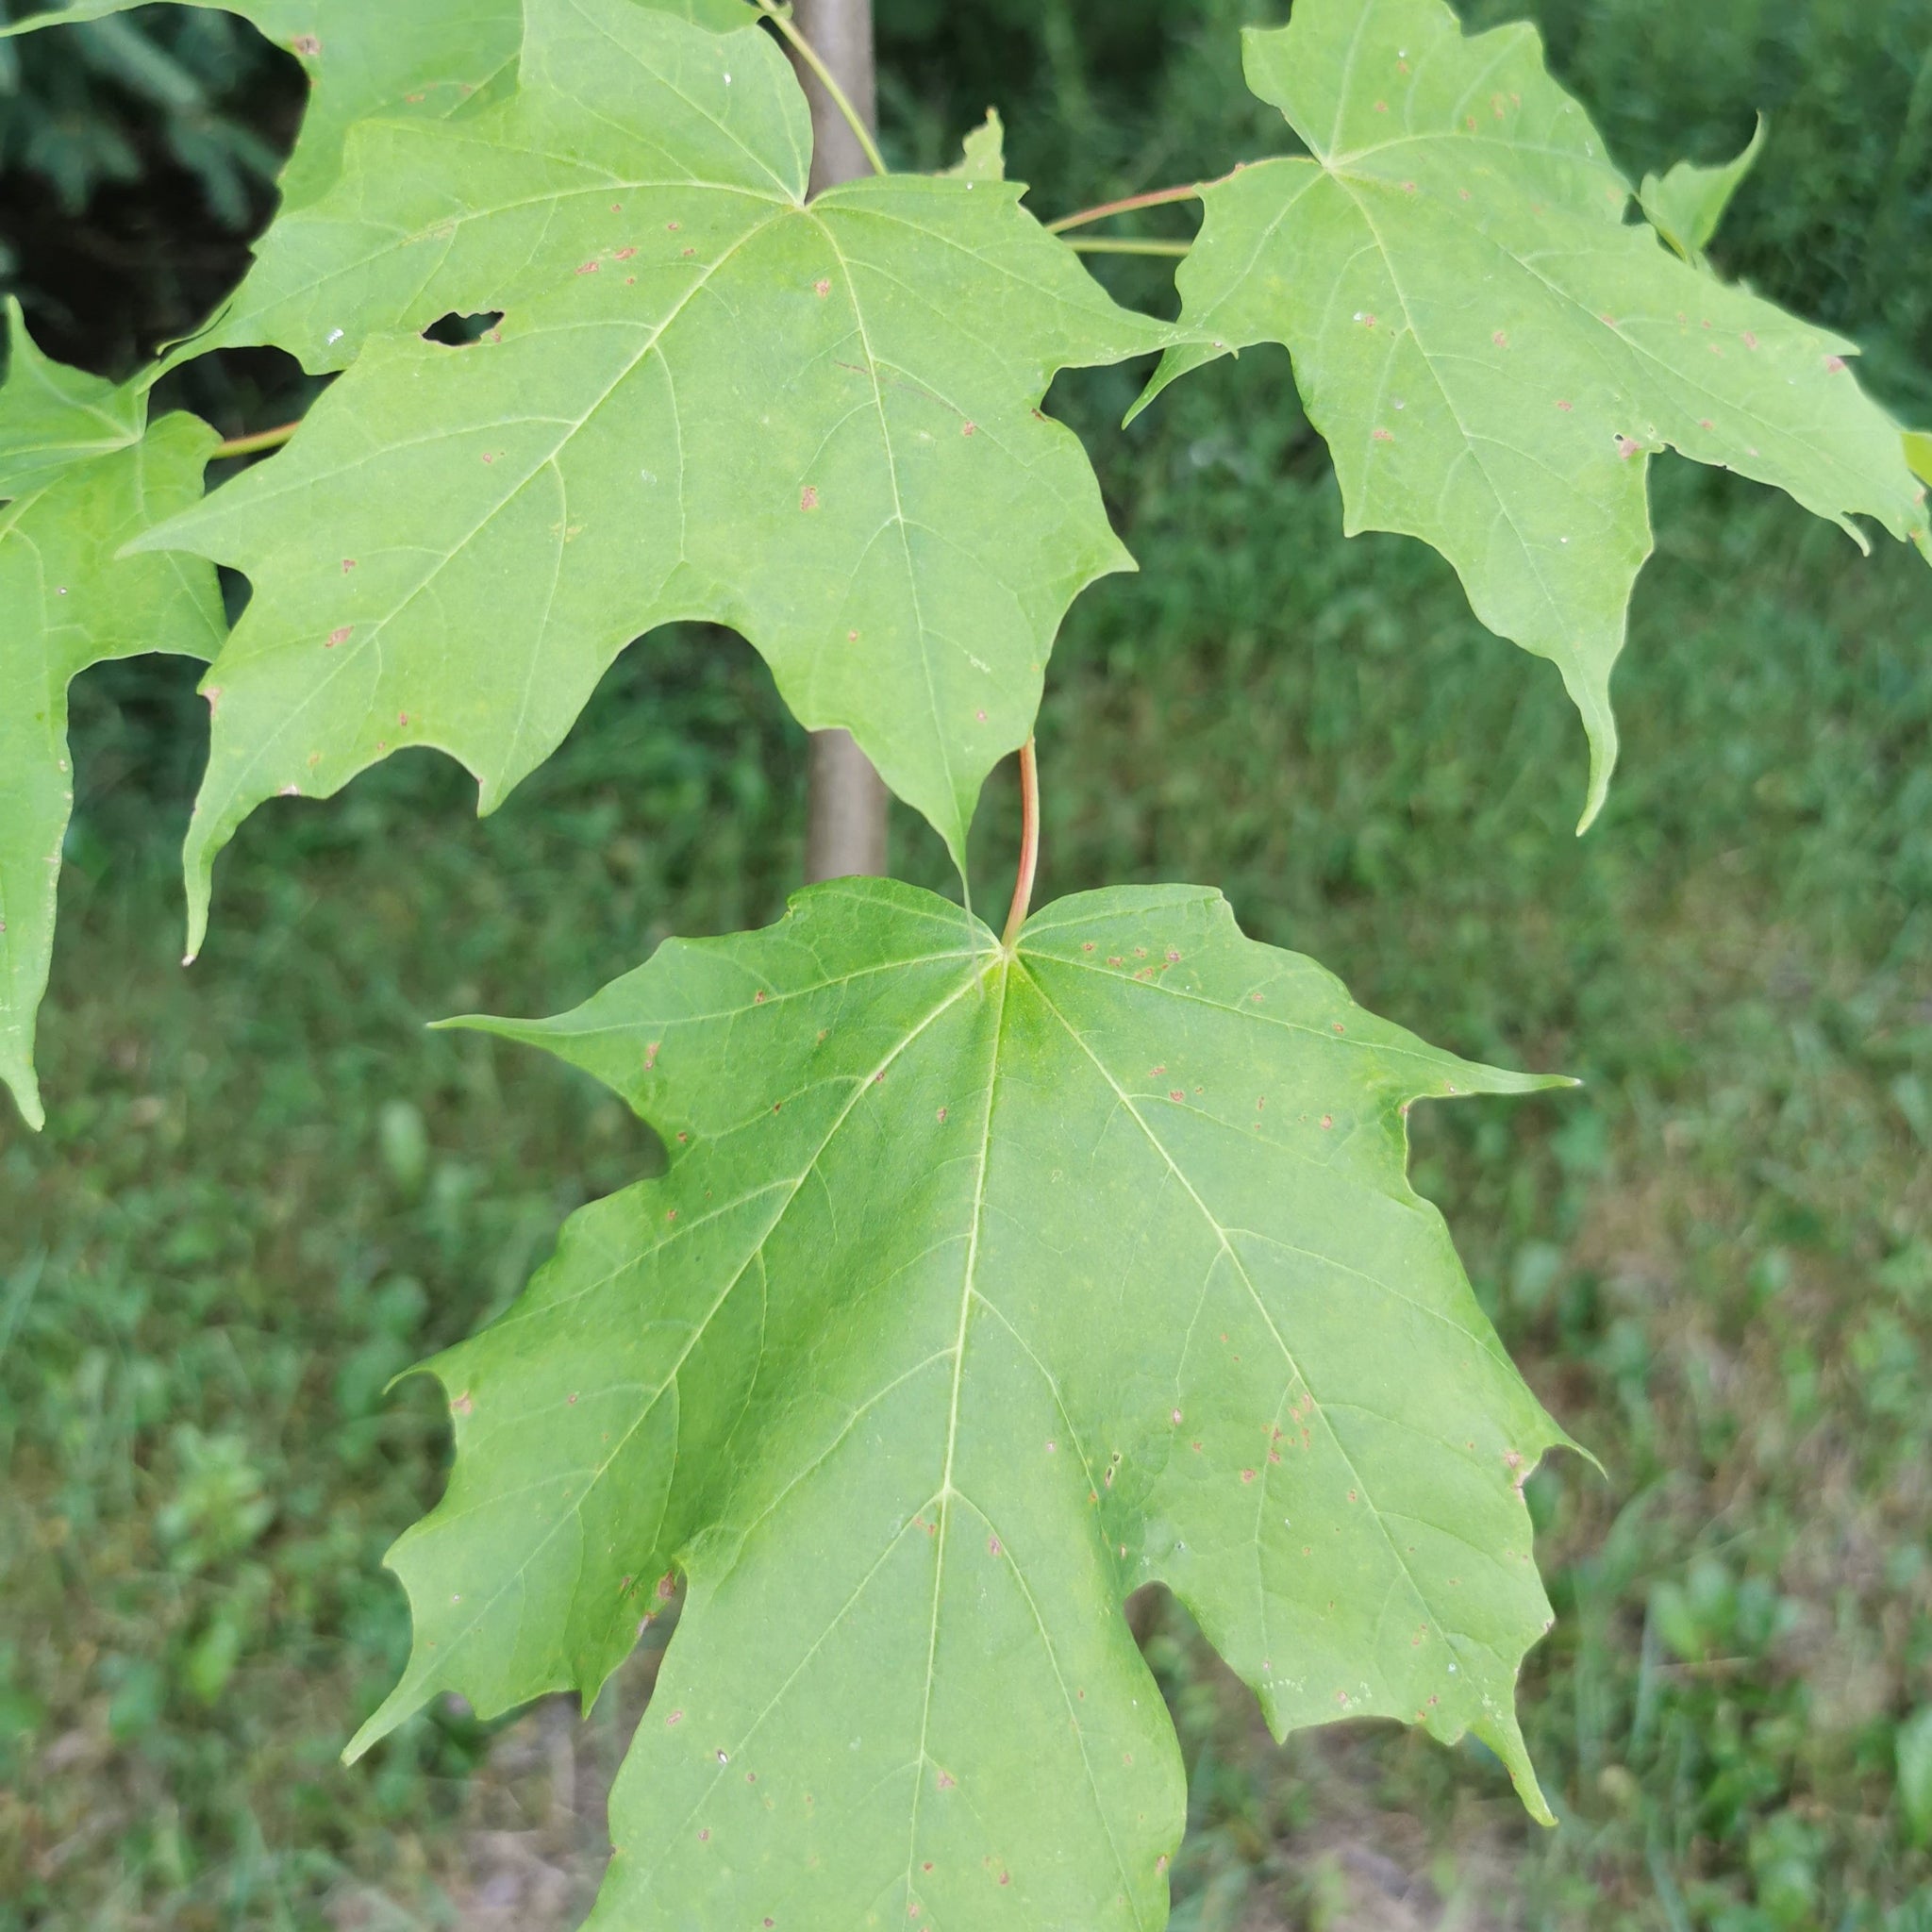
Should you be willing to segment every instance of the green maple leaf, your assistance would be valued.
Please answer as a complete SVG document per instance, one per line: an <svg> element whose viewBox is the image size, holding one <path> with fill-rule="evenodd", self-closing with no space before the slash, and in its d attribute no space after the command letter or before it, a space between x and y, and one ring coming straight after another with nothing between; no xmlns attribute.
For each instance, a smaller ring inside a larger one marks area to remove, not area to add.
<svg viewBox="0 0 1932 1932"><path fill-rule="evenodd" d="M558 745L612 658L640 632L682 617L729 623L761 650L802 724L850 728L891 787L938 826L957 856L985 774L1029 735L1051 642L1067 604L1096 575L1128 567L1077 440L1037 408L1054 371L1158 348L1173 332L1116 308L1071 253L1019 208L1020 188L992 179L880 177L805 199L810 129L804 98L778 46L759 29L719 36L618 0L534 0L515 97L454 124L364 125L351 142L342 183L303 218L312 238L344 229L359 302L335 283L314 311L309 351L349 353L375 327L418 327L449 309L504 311L488 340L457 350L411 336L373 338L281 453L147 541L189 548L247 573L256 595L210 678L225 693L188 850L194 948L203 929L211 859L257 803L284 790L324 795L403 744L439 745L477 775L486 811Z"/></svg>
<svg viewBox="0 0 1932 1932"><path fill-rule="evenodd" d="M458 1689L485 1713L564 1686L594 1693L684 1574L689 1599L610 1810L617 1850L595 1925L675 1925L1109 1927L1158 1924L1184 1813L1182 1765L1159 1696L1119 1612L1127 1591L1162 1578L1257 1695L1276 1734L1342 1716L1383 1715L1487 1740L1546 1818L1512 1709L1518 1662L1549 1624L1521 1483L1559 1434L1508 1362L1465 1280L1441 1218L1407 1185L1405 1116L1411 1099L1551 1085L1467 1064L1364 1012L1314 963L1242 938L1220 895L1193 888L1121 889L1066 900L1033 918L1011 954L956 907L906 885L857 879L809 890L766 932L664 948L575 1013L548 1023L461 1022L541 1047L597 1076L662 1133L671 1171L575 1215L552 1261L501 1322L429 1364L451 1398L458 1454L445 1500L391 1552L415 1612L415 1648L400 1686L352 1743L358 1752L438 1690Z"/></svg>
<svg viewBox="0 0 1932 1932"><path fill-rule="evenodd" d="M1653 545L1645 484L1650 455L1666 447L1773 485L1852 531L1856 512L1923 546L1927 531L1923 491L1903 463L1898 427L1860 391L1847 365L1853 347L1676 258L1647 227L1624 223L1630 192L1583 111L1546 75L1535 29L1519 24L1467 39L1441 0L1299 0L1287 28L1245 34L1248 85L1282 111L1313 158L1270 159L1206 187L1203 232L1178 275L1185 315L1202 339L1171 349L1147 393L1214 357L1263 340L1288 344L1309 417L1331 445L1350 529L1400 531L1429 541L1454 564L1482 622L1559 667L1592 745L1586 826L1601 806L1617 753L1608 689L1636 578Z"/></svg>
<svg viewBox="0 0 1932 1932"><path fill-rule="evenodd" d="M337 179L345 134L357 122L378 115L447 116L513 84L523 28L524 0L176 0L181 3L237 14L303 62L313 90L298 140L278 181L285 211L301 207ZM0 26L0 38L128 11L149 0L77 0L77 4ZM737 25L744 14L744 0L634 0L717 27ZM196 339L192 355L251 337L230 338L217 323L214 334Z"/></svg>
<svg viewBox="0 0 1932 1932"><path fill-rule="evenodd" d="M0 495L13 499L0 509L0 1076L32 1126L44 1120L32 1063L35 1017L49 976L61 846L74 798L66 734L67 687L79 671L105 659L152 652L211 658L225 629L214 572L205 564L175 557L117 558L125 541L200 496L202 472L217 438L192 416L172 415L143 431L144 396L48 360L28 337L15 304L8 304L11 358L0 399Z"/></svg>
<svg viewBox="0 0 1932 1932"><path fill-rule="evenodd" d="M439 116L456 112L480 92L512 79L522 25L522 0L182 0L186 4L236 13L303 62L313 90L297 142L279 178L284 208L299 205L329 186L339 171L343 137L353 123L375 113ZM17 34L123 13L145 0L78 0L78 4L15 22L0 34Z"/></svg>

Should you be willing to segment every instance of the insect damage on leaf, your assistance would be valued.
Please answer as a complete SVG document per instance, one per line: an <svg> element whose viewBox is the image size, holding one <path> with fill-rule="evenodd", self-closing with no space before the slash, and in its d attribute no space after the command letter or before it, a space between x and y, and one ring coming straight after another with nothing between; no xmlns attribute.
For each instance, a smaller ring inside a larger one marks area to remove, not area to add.
<svg viewBox="0 0 1932 1932"><path fill-rule="evenodd" d="M1535 29L1519 24L1468 39L1442 0L1299 0L1289 26L1244 37L1249 87L1282 111L1313 158L1262 161L1206 188L1202 236L1177 275L1187 321L1203 339L1171 348L1143 398L1214 357L1266 340L1288 345L1310 419L1331 445L1350 529L1400 531L1428 541L1454 564L1482 622L1558 667L1588 728L1592 758L1585 826L1603 804L1617 749L1608 691L1636 577L1653 547L1645 481L1649 455L1665 447L1772 485L1860 536L1849 518L1864 514L1924 547L1927 516L1891 423L1849 373L1852 346L1675 258L1647 227L1624 222L1630 192L1584 112L1546 75Z"/></svg>
<svg viewBox="0 0 1932 1932"><path fill-rule="evenodd" d="M407 335L370 341L285 451L151 540L241 568L256 591L218 675L225 695L189 850L192 931L198 939L212 858L256 804L291 783L325 794L402 741L439 745L479 776L486 810L558 745L614 656L644 629L681 617L730 623L761 651L802 724L850 728L891 788L927 816L958 857L984 775L1031 730L1048 652L1066 605L1096 575L1128 567L1077 440L1037 409L1054 372L1158 349L1174 332L1118 308L998 179L885 177L805 198L810 134L806 102L778 46L759 29L717 36L625 0L530 0L519 92L457 123L376 125L358 130L341 189L285 226L282 263L311 356L354 353L376 328L420 329L446 312L503 311L493 338L457 351Z"/></svg>
<svg viewBox="0 0 1932 1932"><path fill-rule="evenodd" d="M1129 1591L1162 1578L1257 1694L1274 1730L1375 1714L1486 1740L1546 1818L1512 1709L1518 1663L1549 1624L1521 1484L1559 1434L1509 1364L1470 1289L1440 1216L1407 1186L1404 1116L1415 1097L1524 1091L1552 1083L1471 1066L1364 1012L1315 964L1242 938L1220 896L1192 888L1127 889L1071 898L1035 916L1010 953L956 907L902 884L853 880L806 891L767 932L666 947L576 1012L548 1023L460 1022L541 1046L596 1075L663 1133L672 1171L576 1214L552 1260L502 1322L429 1364L451 1395L458 1453L445 1501L392 1551L416 1619L406 1676L351 1747L358 1751L439 1690L457 1689L485 1714L564 1686L593 1695L658 1608L657 1578L686 1574L687 1607L611 1806L616 1854L593 1925L775 1924L837 1932L870 1922L1127 1927L1159 1922L1185 1796L1176 1740L1120 1610Z"/></svg>
<svg viewBox="0 0 1932 1932"><path fill-rule="evenodd" d="M119 558L124 542L200 496L202 471L217 439L192 416L174 415L144 428L145 395L49 360L26 333L17 304L8 303L10 358L0 398L0 1076L32 1126L43 1123L32 1056L36 1016L48 981L61 852L74 791L67 738L66 691L72 678L92 663L148 652L212 658L225 628L214 571L197 559L165 557Z"/></svg>

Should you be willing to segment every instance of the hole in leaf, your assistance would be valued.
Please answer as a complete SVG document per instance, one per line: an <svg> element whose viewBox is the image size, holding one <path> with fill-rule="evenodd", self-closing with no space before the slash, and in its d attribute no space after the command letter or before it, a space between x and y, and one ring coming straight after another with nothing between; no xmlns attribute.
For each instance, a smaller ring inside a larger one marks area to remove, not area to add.
<svg viewBox="0 0 1932 1932"><path fill-rule="evenodd" d="M503 311L487 311L465 315L446 313L422 331L424 339L447 346L461 347L474 344L503 321Z"/></svg>

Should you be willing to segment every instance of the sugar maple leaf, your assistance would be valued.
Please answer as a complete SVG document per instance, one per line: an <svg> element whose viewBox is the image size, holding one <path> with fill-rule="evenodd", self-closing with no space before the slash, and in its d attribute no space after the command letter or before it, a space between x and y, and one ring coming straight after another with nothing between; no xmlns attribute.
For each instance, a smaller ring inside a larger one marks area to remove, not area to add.
<svg viewBox="0 0 1932 1932"><path fill-rule="evenodd" d="M414 1607L416 1646L401 1684L351 1746L359 1751L438 1690L458 1689L485 1713L563 1686L594 1693L684 1574L689 1598L610 1808L616 1853L593 1926L774 1924L804 1932L917 1923L1088 1932L1159 1924L1183 1818L1183 1769L1160 1697L1119 1611L1127 1591L1162 1578L1257 1695L1275 1733L1343 1716L1383 1715L1487 1740L1545 1817L1512 1708L1518 1661L1548 1625L1521 1484L1558 1433L1508 1362L1462 1274L1441 1218L1407 1185L1405 1116L1411 1099L1549 1085L1467 1064L1360 1010L1320 967L1241 937L1220 895L1191 888L1124 889L1071 898L1035 916L1011 953L956 907L907 886L858 879L805 891L767 932L665 947L576 1012L550 1023L463 1022L541 1046L597 1076L662 1133L671 1171L574 1216L555 1258L499 1324L429 1364L450 1395L458 1455L443 1504L391 1552Z"/></svg>
<svg viewBox="0 0 1932 1932"><path fill-rule="evenodd" d="M1897 537L1926 545L1924 492L1904 464L1898 426L1857 389L1847 343L1676 258L1647 226L1625 224L1630 191L1585 114L1546 74L1535 28L1517 24L1467 39L1442 0L1299 0L1287 28L1246 32L1245 71L1252 91L1281 109L1311 158L1266 160L1205 188L1206 224L1177 279L1194 339L1170 349L1147 393L1213 358L1265 340L1287 344L1310 419L1331 445L1351 533L1374 528L1422 537L1453 562L1482 622L1559 667L1592 746L1586 825L1603 804L1617 751L1609 688L1636 578L1653 545L1645 482L1650 455L1666 447L1773 485L1864 541L1850 517L1869 514Z"/></svg>
<svg viewBox="0 0 1932 1932"><path fill-rule="evenodd" d="M285 208L300 205L328 186L339 170L343 135L354 122L375 113L414 113L433 117L454 112L476 93L512 78L522 25L521 0L178 0L185 4L235 13L300 59L311 81L311 96L297 142L278 180ZM145 4L145 0L79 0L77 5L36 14L0 29L1 38L97 19Z"/></svg>
<svg viewBox="0 0 1932 1932"><path fill-rule="evenodd" d="M1158 348L1173 332L1117 308L1001 180L885 176L807 198L808 108L782 52L761 29L719 36L625 0L530 0L520 86L512 99L454 123L361 126L351 141L342 183L305 217L307 234L341 239L354 272L318 283L312 349L341 330L345 354L377 327L418 327L448 309L504 311L487 340L458 350L410 336L372 339L284 451L147 541L190 549L246 572L256 594L211 679L225 693L188 851L195 945L213 857L257 803L282 791L326 795L391 749L432 743L468 765L490 809L560 741L609 662L641 631L681 617L730 623L761 651L802 724L850 728L893 789L930 818L958 856L985 774L1030 732L1047 656L1065 607L1095 575L1128 567L1078 441L1038 410L1053 372Z"/></svg>
<svg viewBox="0 0 1932 1932"><path fill-rule="evenodd" d="M524 0L174 0L179 4L235 13L301 61L310 80L311 95L295 145L278 179L284 215L323 192L338 177L345 135L357 122L379 115L440 119L513 86L524 23ZM0 27L0 39L129 11L154 0L80 0ZM745 0L629 0L718 29L741 25L746 14ZM211 333L195 340L187 356L237 342L273 340L226 330L220 316ZM177 354L159 365L163 370L187 357Z"/></svg>
<svg viewBox="0 0 1932 1932"><path fill-rule="evenodd" d="M217 439L205 424L178 413L146 428L144 396L45 358L25 330L17 304L8 304L11 355L0 399L0 1076L32 1126L44 1119L32 1062L36 1015L49 977L62 842L74 800L67 739L67 688L74 675L97 661L151 652L210 658L225 630L215 574L206 563L176 557L117 558L126 540L201 495L201 473Z"/></svg>

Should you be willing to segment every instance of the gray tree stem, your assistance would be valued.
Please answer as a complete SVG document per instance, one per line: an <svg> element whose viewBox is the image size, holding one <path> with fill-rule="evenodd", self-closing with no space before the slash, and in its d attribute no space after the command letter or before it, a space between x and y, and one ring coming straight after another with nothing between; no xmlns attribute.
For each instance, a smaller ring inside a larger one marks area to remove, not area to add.
<svg viewBox="0 0 1932 1932"><path fill-rule="evenodd" d="M874 768L847 731L836 729L811 733L806 874L808 883L853 874L882 875L887 873L888 792ZM793 22L825 63L868 127L875 126L875 88L871 0L794 0ZM802 62L794 62L810 108L814 144L810 192L869 174L869 164L857 138L829 96Z"/></svg>

